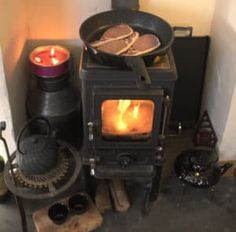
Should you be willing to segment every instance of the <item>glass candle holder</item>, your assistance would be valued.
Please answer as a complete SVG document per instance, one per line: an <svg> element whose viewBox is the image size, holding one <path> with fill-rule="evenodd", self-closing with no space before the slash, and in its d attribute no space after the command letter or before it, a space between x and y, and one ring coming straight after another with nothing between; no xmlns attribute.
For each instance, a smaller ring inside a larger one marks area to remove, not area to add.
<svg viewBox="0 0 236 232"><path fill-rule="evenodd" d="M34 75L41 77L51 77L60 76L67 72L69 69L69 63L70 55L69 51L65 48L61 46L55 45L49 45L47 46L41 46L37 47L31 52L29 57L30 61L31 70Z"/></svg>

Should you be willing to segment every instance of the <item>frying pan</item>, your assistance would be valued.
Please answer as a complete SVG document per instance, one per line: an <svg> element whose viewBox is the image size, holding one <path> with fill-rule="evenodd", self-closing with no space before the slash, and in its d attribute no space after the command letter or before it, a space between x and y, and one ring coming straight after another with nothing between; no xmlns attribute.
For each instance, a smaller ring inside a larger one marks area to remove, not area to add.
<svg viewBox="0 0 236 232"><path fill-rule="evenodd" d="M152 83L148 74L146 66L150 66L157 55L164 55L168 49L171 45L174 39L174 35L172 27L164 20L159 17L145 12L133 10L111 10L94 15L87 19L81 24L80 31L80 37L84 43L85 48L91 56L99 62L106 65L117 66L123 68L131 68L137 75L137 81L141 84L147 85ZM90 43L94 41L99 40L103 33L109 28L120 23L124 23L129 25L136 31L140 33L140 35L150 33L156 35L160 40L161 46L151 52L138 56L130 56L116 55L104 52L92 47Z"/></svg>

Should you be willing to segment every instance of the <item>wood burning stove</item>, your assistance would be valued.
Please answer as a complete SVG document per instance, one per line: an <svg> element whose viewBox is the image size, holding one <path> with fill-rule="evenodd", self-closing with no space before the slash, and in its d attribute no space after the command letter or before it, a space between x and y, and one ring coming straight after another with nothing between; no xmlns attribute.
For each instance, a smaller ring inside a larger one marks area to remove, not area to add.
<svg viewBox="0 0 236 232"><path fill-rule="evenodd" d="M175 65L171 50L165 55L161 57L157 57L152 65L147 69L151 79L151 85L140 85L137 80L137 76L132 70L102 65L92 59L84 48L81 58L80 69L80 75L82 87L83 120L84 136L82 150L83 163L90 166L91 174L98 178L102 178L107 179L117 177L127 179L138 179L147 180L150 196L154 200L157 198L162 167L164 163L164 152L163 143L169 119L174 85L177 78Z"/></svg>

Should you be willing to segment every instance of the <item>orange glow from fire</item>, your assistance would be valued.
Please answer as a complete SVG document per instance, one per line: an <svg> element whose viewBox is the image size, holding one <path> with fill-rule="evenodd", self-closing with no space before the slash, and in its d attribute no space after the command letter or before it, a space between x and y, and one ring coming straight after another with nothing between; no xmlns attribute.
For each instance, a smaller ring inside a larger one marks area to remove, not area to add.
<svg viewBox="0 0 236 232"><path fill-rule="evenodd" d="M120 135L118 136L127 135L143 135L151 133L152 129L154 109L154 105L153 101L149 100L139 100L121 99L119 100L107 100L103 102L102 107L102 131L103 135Z"/></svg>

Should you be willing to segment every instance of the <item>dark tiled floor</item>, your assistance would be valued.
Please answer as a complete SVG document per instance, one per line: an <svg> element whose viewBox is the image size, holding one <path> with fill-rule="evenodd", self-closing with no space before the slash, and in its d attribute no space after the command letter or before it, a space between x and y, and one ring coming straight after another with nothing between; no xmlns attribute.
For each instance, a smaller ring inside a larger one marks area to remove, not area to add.
<svg viewBox="0 0 236 232"><path fill-rule="evenodd" d="M148 216L144 217L141 215L140 210L142 199L138 196L133 194L133 206L127 213L110 213L105 215L103 227L97 230L97 232L118 232L122 231L129 232L180 232L178 231L185 232L231 232L236 231L236 180L228 177L224 177L215 189L213 193L208 190L198 190L187 188L183 193L183 187L177 183L175 177L171 176L162 186L162 192L159 201L155 203L151 212Z"/></svg>
<svg viewBox="0 0 236 232"><path fill-rule="evenodd" d="M168 137L166 157L167 161L163 175L163 181L161 193L159 200L153 206L151 213L147 216L143 217L140 210L144 193L142 183L128 182L128 192L132 205L127 213L110 212L105 214L103 226L96 230L98 232L172 232L206 232L232 232L236 231L236 180L232 177L223 177L213 192L209 190L198 190L190 188L184 188L178 183L172 170L174 160L177 154L186 148L191 147L191 134L186 134L179 137ZM16 232L20 231L20 220L12 197L4 204L0 205L0 232ZM34 211L40 207L47 204L49 202L41 202L25 200L24 202L27 213L29 232L34 231L34 227L32 223L31 216Z"/></svg>

